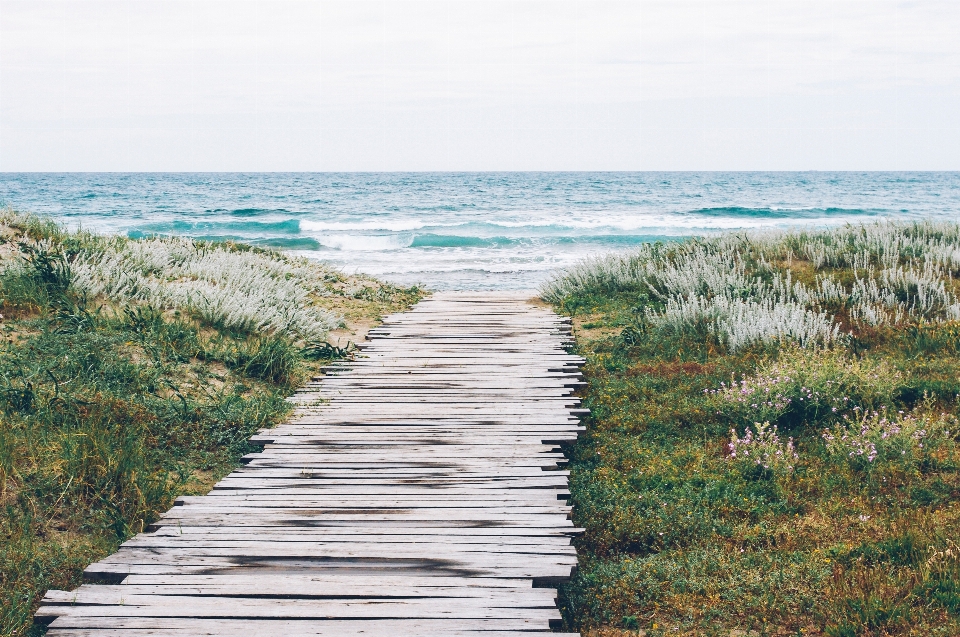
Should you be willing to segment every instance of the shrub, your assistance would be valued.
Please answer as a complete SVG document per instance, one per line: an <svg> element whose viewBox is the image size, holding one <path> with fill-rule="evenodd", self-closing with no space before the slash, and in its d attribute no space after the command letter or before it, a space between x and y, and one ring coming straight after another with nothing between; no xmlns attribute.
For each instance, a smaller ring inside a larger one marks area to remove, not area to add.
<svg viewBox="0 0 960 637"><path fill-rule="evenodd" d="M293 339L324 340L329 330L341 324L340 318L316 305L315 296L322 287L322 269L304 260L292 259L276 252L237 250L228 245L209 244L181 238L155 238L135 241L116 242L79 252L72 265L77 288L90 296L102 295L113 300L143 302L160 308L179 309L194 313L212 325L252 333L277 331Z"/></svg>
<svg viewBox="0 0 960 637"><path fill-rule="evenodd" d="M790 340L808 348L824 347L845 341L835 314L840 313L855 327L905 324L921 320L937 322L960 320L960 304L950 279L960 271L960 233L954 224L884 222L870 225L848 226L812 233L801 232L728 234L669 245L655 244L642 246L631 253L588 259L546 281L541 288L541 297L563 307L576 307L576 297L626 293L647 295L655 301L644 308L643 318L647 323L676 331L696 332L704 328L733 352L757 343L772 344ZM810 259L818 273L815 280L795 281L791 264L795 254ZM853 271L838 279L831 268L849 267ZM786 269L771 264L786 261Z"/></svg>
<svg viewBox="0 0 960 637"><path fill-rule="evenodd" d="M737 422L771 421L786 427L797 427L824 419L835 420L854 416L866 409L879 409L892 404L895 394L903 383L903 374L882 360L855 358L839 350L815 351L792 348L780 352L777 358L760 366L754 374L724 383L717 389L705 391L718 411Z"/></svg>
<svg viewBox="0 0 960 637"><path fill-rule="evenodd" d="M0 270L0 299L5 304L30 311L49 307L66 308L73 302L68 293L71 289L73 278L70 266L60 247L47 240L34 243L22 241L19 245L18 258L9 260Z"/></svg>
<svg viewBox="0 0 960 637"><path fill-rule="evenodd" d="M300 350L293 346L288 339L276 336L265 336L253 340L241 346L234 365L249 377L285 385L295 385L300 378L303 358Z"/></svg>
<svg viewBox="0 0 960 637"><path fill-rule="evenodd" d="M665 310L661 313L648 311L646 318L651 325L683 332L695 331L702 326L733 352L757 343L795 342L806 347L827 347L842 340L839 327L824 313L817 313L806 309L798 303L766 299L759 301L739 299L722 293L708 297L696 296L667 298Z"/></svg>
<svg viewBox="0 0 960 637"><path fill-rule="evenodd" d="M792 437L783 443L779 438L776 425L771 426L769 422L755 423L753 429L747 426L743 438L739 437L735 429L731 429L731 437L727 447L728 457L731 461L744 466L752 467L756 466L769 471L776 475L783 475L792 471L799 457L795 450Z"/></svg>
<svg viewBox="0 0 960 637"><path fill-rule="evenodd" d="M845 414L843 423L832 429L825 430L822 436L829 454L848 458L861 466L868 466L879 460L914 460L931 436L949 435L949 427L955 426L955 419L945 413L935 417L924 414L899 412L893 415L876 411L863 411L853 418Z"/></svg>

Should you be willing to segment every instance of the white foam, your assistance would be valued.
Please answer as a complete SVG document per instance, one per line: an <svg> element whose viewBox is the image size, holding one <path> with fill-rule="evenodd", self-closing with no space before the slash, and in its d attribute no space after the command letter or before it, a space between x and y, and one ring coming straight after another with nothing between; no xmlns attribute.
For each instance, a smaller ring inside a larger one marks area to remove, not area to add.
<svg viewBox="0 0 960 637"><path fill-rule="evenodd" d="M361 231L374 231L407 232L424 228L426 224L422 221L411 219L399 219L393 220L381 219L359 222L333 222L305 220L300 220L299 225L301 232L338 232Z"/></svg>
<svg viewBox="0 0 960 637"><path fill-rule="evenodd" d="M343 251L390 251L411 246L414 238L412 234L382 235L359 235L337 234L318 237L316 238L319 243L325 247Z"/></svg>
<svg viewBox="0 0 960 637"><path fill-rule="evenodd" d="M606 231L611 233L626 232L648 234L684 235L696 230L724 230L796 226L800 224L835 225L862 220L864 215L826 215L802 218L770 217L742 217L734 215L721 215L714 217L694 213L655 211L630 209L632 210L584 211L569 210L567 214L540 210L510 211L508 219L476 214L466 215L461 220L449 223L432 222L406 217L394 219L378 218L362 221L323 221L303 219L299 222L301 232L318 238L315 233L322 235L331 232L410 232L419 230L465 228L476 225L514 230L531 229L533 234L540 234L539 230L547 228L554 230L550 234L567 231ZM797 207L797 211L810 209Z"/></svg>

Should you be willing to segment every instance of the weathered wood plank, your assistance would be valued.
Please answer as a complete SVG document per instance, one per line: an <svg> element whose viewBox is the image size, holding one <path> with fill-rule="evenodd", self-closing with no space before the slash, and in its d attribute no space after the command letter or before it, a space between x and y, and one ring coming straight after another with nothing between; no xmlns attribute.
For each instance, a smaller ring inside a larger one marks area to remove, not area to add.
<svg viewBox="0 0 960 637"><path fill-rule="evenodd" d="M371 541L367 538L411 538L417 542L446 541L455 537L460 541L485 542L492 536L500 541L546 542L561 538L568 542L571 536L582 533L583 529L572 527L480 527L412 526L365 525L338 525L326 527L300 527L285 529L272 526L263 527L249 526L241 528L193 525L181 526L174 525L162 527L155 532L143 535L182 535L231 534L236 536L281 537L294 534L303 541L311 541L329 537L355 538L359 541Z"/></svg>
<svg viewBox="0 0 960 637"><path fill-rule="evenodd" d="M316 572L335 572L339 570L344 574L369 574L392 575L402 571L413 576L501 577L509 579L526 578L555 583L569 579L572 572L571 564L554 564L544 561L526 565L490 565L456 562L446 566L432 566L422 563L400 560L367 565L340 563L329 561L310 563L306 560L273 560L264 558L251 564L249 560L237 560L206 558L198 558L194 563L99 563L89 566L84 572L86 581L101 581L118 582L130 575L169 575L190 574L201 575L243 569L249 577L287 573Z"/></svg>
<svg viewBox="0 0 960 637"><path fill-rule="evenodd" d="M549 631L549 623L541 620L507 619L473 619L467 620L445 619L331 621L197 619L193 618L133 618L63 617L53 622L47 634L53 637L124 637L128 635L171 636L196 635L243 637L392 637L400 635L416 635L420 637L529 637L531 631ZM572 634L552 633L561 637L576 637Z"/></svg>
<svg viewBox="0 0 960 637"><path fill-rule="evenodd" d="M123 597L115 596L115 602L99 604L54 604L41 606L36 613L38 618L71 616L100 617L218 617L244 618L361 619L444 618L457 619L494 619L503 618L560 620L560 614L556 608L534 608L512 605L509 601L485 603L479 597L475 602L470 598L448 598L442 604L433 599L392 600L388 599L366 600L287 599L267 598L213 598L198 596L131 595Z"/></svg>
<svg viewBox="0 0 960 637"><path fill-rule="evenodd" d="M405 583L398 586L385 586L373 584L351 586L345 577L334 583L315 583L298 581L294 584L278 580L261 583L248 578L243 582L226 584L222 583L198 584L145 584L93 585L86 584L73 591L48 591L42 602L44 606L86 604L124 604L135 596L206 597L312 599L348 599L391 600L430 599L444 601L451 598L479 599L481 603L501 605L506 602L519 607L554 608L557 594L555 589L533 588L441 587L416 587Z"/></svg>

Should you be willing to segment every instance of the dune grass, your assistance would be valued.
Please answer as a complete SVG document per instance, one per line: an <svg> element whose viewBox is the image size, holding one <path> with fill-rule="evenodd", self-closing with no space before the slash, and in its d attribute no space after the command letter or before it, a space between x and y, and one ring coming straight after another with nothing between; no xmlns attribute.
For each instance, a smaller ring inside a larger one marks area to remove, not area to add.
<svg viewBox="0 0 960 637"><path fill-rule="evenodd" d="M32 613L47 588L69 589L79 585L84 566L107 555L171 505L176 495L204 493L249 450L246 439L258 429L279 423L290 410L285 398L331 356L343 355L342 347L330 346L323 341L345 314L351 321L368 322L417 301L421 291L395 287L362 277L349 277L324 266L241 245L204 243L178 239L131 240L67 232L47 220L6 212L0 219L0 600L0 635L39 634L43 630L32 625Z"/></svg>
<svg viewBox="0 0 960 637"><path fill-rule="evenodd" d="M587 531L577 542L582 562L575 579L561 589L562 611L569 625L595 635L729 635L733 629L764 635L960 635L960 425L956 419L960 394L960 324L957 313L960 227L952 224L879 224L805 233L735 235L646 247L634 253L586 262L545 285L542 295L574 320L577 348L586 358L586 405L592 409L586 434L571 450L571 489L575 522Z"/></svg>

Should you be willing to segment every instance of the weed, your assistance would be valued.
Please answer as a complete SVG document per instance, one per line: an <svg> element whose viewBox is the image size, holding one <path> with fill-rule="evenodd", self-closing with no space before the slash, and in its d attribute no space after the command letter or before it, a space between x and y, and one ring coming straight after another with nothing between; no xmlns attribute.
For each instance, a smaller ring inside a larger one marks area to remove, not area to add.
<svg viewBox="0 0 960 637"><path fill-rule="evenodd" d="M755 423L753 428L747 427L743 438L738 437L736 430L731 430L731 439L727 446L731 461L739 463L757 475L757 468L777 474L785 474L791 472L798 458L792 438L788 439L785 443L781 441L778 435L776 426L771 426L769 422Z"/></svg>
<svg viewBox="0 0 960 637"><path fill-rule="evenodd" d="M309 343L303 348L302 353L303 357L308 360L337 360L350 357L354 349L353 343L349 342L343 347L326 342L320 343Z"/></svg>
<svg viewBox="0 0 960 637"><path fill-rule="evenodd" d="M883 360L853 358L843 351L811 351L789 347L781 350L778 355L759 365L753 374L741 374L739 381L734 375L728 382L721 382L719 388L704 390L719 412L737 423L748 423L767 419L789 429L801 428L811 422L830 422L859 417L867 410L881 409L892 403L894 395L903 384L904 374Z"/></svg>
<svg viewBox="0 0 960 637"><path fill-rule="evenodd" d="M43 288L54 298L62 297L66 294L72 282L72 276L70 266L61 250L48 240L36 243L24 242L19 242L19 249L30 273Z"/></svg>
<svg viewBox="0 0 960 637"><path fill-rule="evenodd" d="M255 339L246 343L240 348L235 364L248 377L267 381L288 386L295 386L300 379L300 373L302 357L301 351L290 343L287 339L275 336L267 336Z"/></svg>

